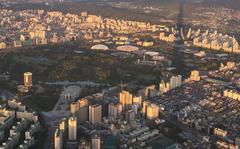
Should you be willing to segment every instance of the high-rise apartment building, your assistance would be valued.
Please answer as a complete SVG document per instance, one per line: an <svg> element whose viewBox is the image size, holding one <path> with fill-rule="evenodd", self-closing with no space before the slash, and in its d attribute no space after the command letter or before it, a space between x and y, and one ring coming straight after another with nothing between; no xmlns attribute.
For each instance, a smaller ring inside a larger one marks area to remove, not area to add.
<svg viewBox="0 0 240 149"><path fill-rule="evenodd" d="M159 90L161 94L168 92L170 89L170 84L163 81L159 84Z"/></svg>
<svg viewBox="0 0 240 149"><path fill-rule="evenodd" d="M151 119L149 120L157 118L158 116L159 111L158 106L154 104L150 104L147 108L147 119Z"/></svg>
<svg viewBox="0 0 240 149"><path fill-rule="evenodd" d="M76 140L77 138L77 118L75 117L70 117L68 121L68 131L69 129L68 134L68 139L72 141L72 140Z"/></svg>
<svg viewBox="0 0 240 149"><path fill-rule="evenodd" d="M157 105L149 102L150 101L144 101L143 104L142 112L143 116L149 119L153 119L158 117L159 109Z"/></svg>
<svg viewBox="0 0 240 149"><path fill-rule="evenodd" d="M170 79L170 84L169 82L170 86L170 89L173 89L177 87L181 86L182 78L182 76L180 75L176 76L172 76Z"/></svg>
<svg viewBox="0 0 240 149"><path fill-rule="evenodd" d="M142 105L142 97L140 96L136 96L134 97L133 98L133 104L135 104L139 106L140 108Z"/></svg>
<svg viewBox="0 0 240 149"><path fill-rule="evenodd" d="M132 109L131 109L127 111L126 114L126 121L130 122L131 120L135 120L135 116L136 114L134 110Z"/></svg>
<svg viewBox="0 0 240 149"><path fill-rule="evenodd" d="M92 149L100 149L100 137L96 135L94 137L93 136L91 140L92 144Z"/></svg>
<svg viewBox="0 0 240 149"><path fill-rule="evenodd" d="M122 111L122 104L118 103L119 104L109 103L108 108L108 116L111 117L117 117Z"/></svg>
<svg viewBox="0 0 240 149"><path fill-rule="evenodd" d="M162 81L159 85L159 90L161 94L168 92L170 90L181 86L182 82L182 76L180 75L176 75L178 76L173 76L171 77L169 82Z"/></svg>
<svg viewBox="0 0 240 149"><path fill-rule="evenodd" d="M59 124L59 128L62 132L66 132L67 128L67 120L68 119L65 118L61 119L61 120Z"/></svg>
<svg viewBox="0 0 240 149"><path fill-rule="evenodd" d="M195 81L200 81L199 71L195 70L191 71L191 73L190 80Z"/></svg>
<svg viewBox="0 0 240 149"><path fill-rule="evenodd" d="M84 122L88 121L88 117L89 113L88 106L89 106L88 99L87 98L83 98L83 99L78 100L79 104L79 115L78 116L79 122Z"/></svg>
<svg viewBox="0 0 240 149"><path fill-rule="evenodd" d="M90 123L95 124L101 122L102 112L102 106L98 104L94 104L96 105L90 105L89 108L89 122L92 122Z"/></svg>
<svg viewBox="0 0 240 149"><path fill-rule="evenodd" d="M70 111L71 115L75 117L80 117L78 116L79 114L79 102L74 102L70 104Z"/></svg>
<svg viewBox="0 0 240 149"><path fill-rule="evenodd" d="M62 149L63 143L63 137L62 132L58 127L55 131L54 136L54 149Z"/></svg>
<svg viewBox="0 0 240 149"><path fill-rule="evenodd" d="M27 87L31 87L32 85L32 73L30 72L25 72L24 75L24 86Z"/></svg>
<svg viewBox="0 0 240 149"><path fill-rule="evenodd" d="M142 112L143 116L146 117L147 109L147 105L150 103L148 101L144 101L143 103Z"/></svg>
<svg viewBox="0 0 240 149"><path fill-rule="evenodd" d="M1 42L0 43L0 49L5 49L7 47L6 44L7 43Z"/></svg>
<svg viewBox="0 0 240 149"><path fill-rule="evenodd" d="M118 115L117 108L116 104L112 103L109 103L108 108L108 115L109 119L111 117L117 117Z"/></svg>
<svg viewBox="0 0 240 149"><path fill-rule="evenodd" d="M131 93L130 95L130 93L126 91L123 91L119 93L119 101L123 106L124 109L126 106L131 106L133 102L133 97Z"/></svg>

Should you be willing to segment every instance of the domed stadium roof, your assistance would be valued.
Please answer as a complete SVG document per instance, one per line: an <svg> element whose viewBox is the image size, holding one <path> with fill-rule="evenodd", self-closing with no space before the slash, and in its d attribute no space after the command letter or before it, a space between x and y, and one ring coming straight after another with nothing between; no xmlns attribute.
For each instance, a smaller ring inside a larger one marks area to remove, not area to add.
<svg viewBox="0 0 240 149"><path fill-rule="evenodd" d="M138 47L130 45L125 45L117 47L117 50L121 51L130 52L138 51L140 49Z"/></svg>
<svg viewBox="0 0 240 149"><path fill-rule="evenodd" d="M154 56L160 55L159 54L159 52L149 51L148 51L144 53L145 55Z"/></svg>
<svg viewBox="0 0 240 149"><path fill-rule="evenodd" d="M109 48L105 45L102 44L98 44L93 46L90 48L93 50L109 50Z"/></svg>

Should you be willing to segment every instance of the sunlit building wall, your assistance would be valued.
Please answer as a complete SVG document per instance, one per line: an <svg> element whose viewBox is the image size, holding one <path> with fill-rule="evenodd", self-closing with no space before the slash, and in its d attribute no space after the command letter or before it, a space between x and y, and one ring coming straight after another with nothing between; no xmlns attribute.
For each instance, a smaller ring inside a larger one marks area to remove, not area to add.
<svg viewBox="0 0 240 149"><path fill-rule="evenodd" d="M90 123L95 124L101 122L102 112L102 106L98 104L94 104L96 105L90 105L89 108L89 122L92 122Z"/></svg>
<svg viewBox="0 0 240 149"><path fill-rule="evenodd" d="M119 101L123 106L124 109L126 106L131 106L133 102L133 98L132 94L126 91L123 91L119 93Z"/></svg>
<svg viewBox="0 0 240 149"><path fill-rule="evenodd" d="M54 138L54 149L62 149L63 139L62 132L58 127L55 131Z"/></svg>
<svg viewBox="0 0 240 149"><path fill-rule="evenodd" d="M70 117L68 121L68 128L69 130L68 139L72 141L77 139L77 118L73 117Z"/></svg>
<svg viewBox="0 0 240 149"><path fill-rule="evenodd" d="M33 86L32 85L32 73L30 72L25 72L24 75L24 86L29 87Z"/></svg>

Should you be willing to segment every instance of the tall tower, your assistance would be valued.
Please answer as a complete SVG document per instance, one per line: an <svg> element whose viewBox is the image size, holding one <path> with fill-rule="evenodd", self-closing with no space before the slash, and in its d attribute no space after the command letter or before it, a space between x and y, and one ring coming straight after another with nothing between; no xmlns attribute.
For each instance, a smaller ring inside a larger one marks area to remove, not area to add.
<svg viewBox="0 0 240 149"><path fill-rule="evenodd" d="M24 86L27 87L31 87L32 85L32 73L30 72L25 72L24 75Z"/></svg>
<svg viewBox="0 0 240 149"><path fill-rule="evenodd" d="M77 118L73 117L70 117L68 121L69 134L68 135L69 140L72 140L70 141L75 140L77 139Z"/></svg>

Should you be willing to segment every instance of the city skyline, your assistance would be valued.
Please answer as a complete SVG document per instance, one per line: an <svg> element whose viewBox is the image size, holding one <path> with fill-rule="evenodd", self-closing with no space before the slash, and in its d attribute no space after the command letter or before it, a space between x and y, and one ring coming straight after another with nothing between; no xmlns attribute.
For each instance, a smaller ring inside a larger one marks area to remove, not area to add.
<svg viewBox="0 0 240 149"><path fill-rule="evenodd" d="M136 149L240 149L240 45L240 1L230 0L129 0L0 0L0 125L0 149Z"/></svg>

